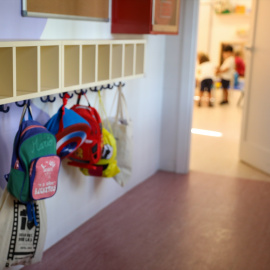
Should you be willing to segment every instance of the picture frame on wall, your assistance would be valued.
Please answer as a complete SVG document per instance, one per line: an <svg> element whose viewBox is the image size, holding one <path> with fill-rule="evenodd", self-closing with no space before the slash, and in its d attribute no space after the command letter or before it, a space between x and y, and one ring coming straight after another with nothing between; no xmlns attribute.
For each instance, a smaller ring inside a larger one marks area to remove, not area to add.
<svg viewBox="0 0 270 270"><path fill-rule="evenodd" d="M180 8L181 0L112 0L112 21L111 32L115 34L156 34L177 35L179 31L179 26Z"/></svg>
<svg viewBox="0 0 270 270"><path fill-rule="evenodd" d="M22 0L22 17L33 17L56 18L63 19L84 20L105 22L109 22L109 0L65 0L64 6L62 0Z"/></svg>
<svg viewBox="0 0 270 270"><path fill-rule="evenodd" d="M178 33L179 16L180 8L180 0L153 0L153 6L152 27L152 31L155 32L174 33Z"/></svg>

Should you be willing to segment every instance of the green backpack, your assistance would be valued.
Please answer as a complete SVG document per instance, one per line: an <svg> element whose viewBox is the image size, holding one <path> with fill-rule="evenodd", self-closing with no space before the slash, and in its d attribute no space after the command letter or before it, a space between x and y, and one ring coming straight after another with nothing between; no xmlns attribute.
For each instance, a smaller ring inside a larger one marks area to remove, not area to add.
<svg viewBox="0 0 270 270"><path fill-rule="evenodd" d="M55 136L46 129L46 128L36 121L32 120L32 113L29 103L24 106L19 128L14 139L13 152L11 164L11 170L9 174L6 178L8 182L7 188L10 193L22 203L27 205L28 222L33 222L37 225L35 214L34 201L52 197L56 192L57 188L58 176L60 165L60 159L56 154L56 141ZM24 116L28 109L29 120L24 120Z"/></svg>

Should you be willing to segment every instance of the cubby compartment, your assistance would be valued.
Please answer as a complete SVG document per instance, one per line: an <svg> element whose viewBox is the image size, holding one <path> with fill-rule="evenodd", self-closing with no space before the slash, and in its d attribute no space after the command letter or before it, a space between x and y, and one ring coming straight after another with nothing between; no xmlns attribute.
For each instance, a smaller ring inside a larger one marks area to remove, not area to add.
<svg viewBox="0 0 270 270"><path fill-rule="evenodd" d="M122 77L122 63L123 45L121 44L114 44L116 45L112 45L112 79L114 79Z"/></svg>
<svg viewBox="0 0 270 270"><path fill-rule="evenodd" d="M144 72L144 59L145 45L143 44L136 44L136 72L135 70L136 75L143 74Z"/></svg>
<svg viewBox="0 0 270 270"><path fill-rule="evenodd" d="M80 66L80 46L78 45L65 45L64 48L64 87L79 85L80 81L79 82Z"/></svg>
<svg viewBox="0 0 270 270"><path fill-rule="evenodd" d="M37 52L37 47L35 46L29 46L27 47L17 47L16 50L16 92L17 96L19 96L27 94L36 93L38 90L38 82L37 71L38 67Z"/></svg>
<svg viewBox="0 0 270 270"><path fill-rule="evenodd" d="M109 69L110 71L110 45L98 45L98 81L100 81L109 80L110 74Z"/></svg>
<svg viewBox="0 0 270 270"><path fill-rule="evenodd" d="M13 95L13 49L9 47L5 48L0 48L0 98L5 98L14 96Z"/></svg>
<svg viewBox="0 0 270 270"><path fill-rule="evenodd" d="M83 45L82 48L82 84L85 84L95 82L96 66L96 62L95 58L96 52L96 46L94 45Z"/></svg>
<svg viewBox="0 0 270 270"><path fill-rule="evenodd" d="M129 40L56 40L50 41L46 40L26 41L0 41L0 104L35 98L46 95L53 95L58 93L102 85L112 84L123 80L128 80L144 76L145 51L146 41L141 39L131 39Z"/></svg>
<svg viewBox="0 0 270 270"><path fill-rule="evenodd" d="M43 91L60 88L59 87L59 46L41 46L40 49L40 65L41 91Z"/></svg>
<svg viewBox="0 0 270 270"><path fill-rule="evenodd" d="M126 44L125 47L125 61L124 76L131 76L133 75L134 59L134 44Z"/></svg>

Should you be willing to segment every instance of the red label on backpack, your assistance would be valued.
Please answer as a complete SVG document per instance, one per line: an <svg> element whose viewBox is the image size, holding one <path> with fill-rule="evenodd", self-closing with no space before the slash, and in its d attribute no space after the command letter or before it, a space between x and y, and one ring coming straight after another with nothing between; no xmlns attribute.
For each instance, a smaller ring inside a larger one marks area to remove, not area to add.
<svg viewBox="0 0 270 270"><path fill-rule="evenodd" d="M30 178L32 189L32 197L34 200L38 200L47 198L51 197L56 193L57 187L58 174L60 165L60 158L57 156L50 156L46 157L42 157L38 159L31 164L30 171Z"/></svg>

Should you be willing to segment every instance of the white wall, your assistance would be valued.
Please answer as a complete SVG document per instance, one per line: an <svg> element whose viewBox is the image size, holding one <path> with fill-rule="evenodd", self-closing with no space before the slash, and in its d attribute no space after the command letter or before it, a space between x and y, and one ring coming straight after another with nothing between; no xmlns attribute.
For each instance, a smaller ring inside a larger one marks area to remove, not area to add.
<svg viewBox="0 0 270 270"><path fill-rule="evenodd" d="M48 232L46 246L47 248L69 233L98 212L132 188L156 172L159 167L160 143L161 112L163 89L163 68L164 60L165 38L161 36L139 36L147 39L146 62L146 78L131 81L127 81L124 90L129 108L134 127L134 134L133 173L129 183L125 188L121 188L113 179L101 179L83 176L79 171L74 168L65 165L61 168L59 188L56 197L46 201L48 216ZM59 38L64 39L111 38L109 23L78 22L70 21L49 20L41 39ZM109 113L114 95L116 91L106 91L105 96L107 111ZM94 104L96 95L90 92L89 97ZM54 104L54 108L47 112L50 114L56 111L58 105ZM134 36L120 36L123 38L134 38ZM46 106L39 104L39 106Z"/></svg>
<svg viewBox="0 0 270 270"><path fill-rule="evenodd" d="M205 1L201 0L200 4L198 34L198 44L197 51L202 51L208 53L212 62L216 65L219 65L220 47L222 42L242 42L246 43L249 37L250 23L251 18L250 14L243 15L241 14L216 14L212 6L211 1ZM246 30L247 34L246 36L241 36L236 33L240 30ZM245 4L250 8L251 0L244 0ZM244 1L236 0L234 1L240 4Z"/></svg>
<svg viewBox="0 0 270 270"><path fill-rule="evenodd" d="M200 52L204 52L209 53L210 49L210 42L212 29L211 28L213 15L212 8L210 1L205 1L201 0L200 2L199 13L198 36L197 51Z"/></svg>
<svg viewBox="0 0 270 270"><path fill-rule="evenodd" d="M146 78L132 81L127 81L124 90L129 108L134 127L133 173L129 183L125 188L121 188L113 179L102 179L87 177L83 176L79 171L72 167L64 166L61 168L59 188L57 195L53 198L46 201L48 216L48 232L46 246L47 248L69 233L109 204L135 186L156 172L159 167L160 145L161 112L163 89L163 76L164 48L165 42L164 37L151 36L147 38L146 63ZM116 91L107 91L105 95L107 111L109 113L114 95ZM87 94L93 104L95 101L96 93ZM58 109L55 107L49 111L50 114ZM70 105L75 101L69 101Z"/></svg>
<svg viewBox="0 0 270 270"><path fill-rule="evenodd" d="M147 38L146 61L146 78L127 81L123 91L126 96L131 118L133 119L134 133L133 173L129 182L125 188L121 188L113 179L100 179L83 176L76 168L67 166L64 160L59 177L59 187L57 193L53 198L46 200L48 220L48 230L45 248L48 248L75 229L102 209L153 174L159 169L160 147L160 139L163 87L163 81L165 46L165 36L125 36L121 35L120 38ZM48 19L40 39L107 39L112 38L110 31L110 23L105 23ZM18 120L21 110L12 103L9 114L0 113L1 128L0 132L1 156L7 161L1 165L1 175L9 171L11 156L12 142L18 127ZM60 99L57 97L57 102L50 104L42 104L39 99L34 99L34 115L44 124L49 116L53 115L60 106ZM7 1L8 9L4 12L20 17L19 9L20 5L20 0L12 0L12 6ZM26 39L31 31L26 29L19 35L15 24L8 34L14 39ZM115 91L106 91L106 105L108 114ZM44 24L44 19L17 18L21 20L31 22L32 25L42 21ZM89 98L94 104L96 93L90 93ZM76 102L74 98L68 102L68 108ZM0 187L4 186L4 180L2 180Z"/></svg>

